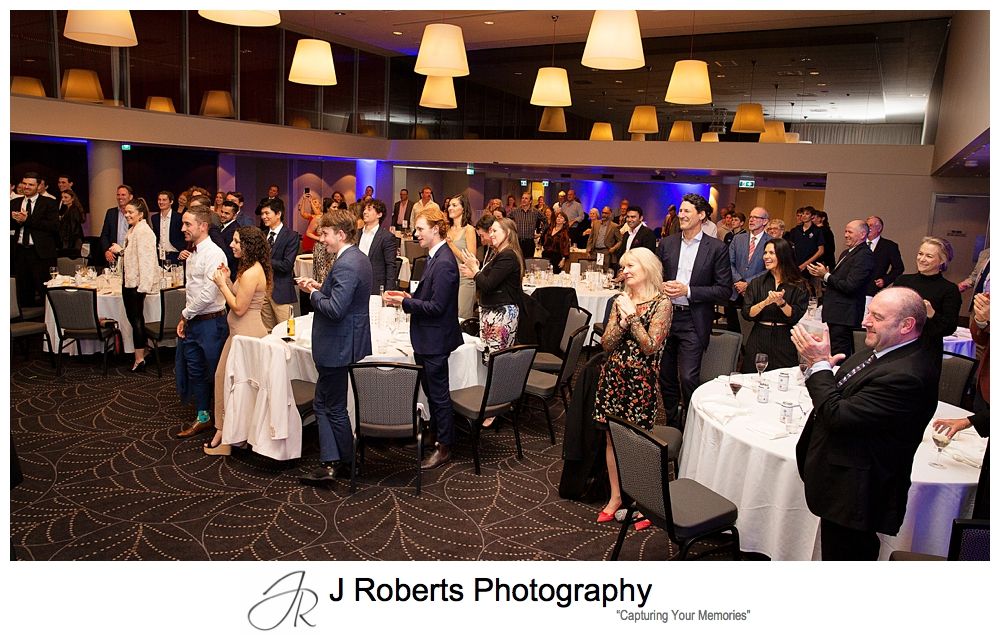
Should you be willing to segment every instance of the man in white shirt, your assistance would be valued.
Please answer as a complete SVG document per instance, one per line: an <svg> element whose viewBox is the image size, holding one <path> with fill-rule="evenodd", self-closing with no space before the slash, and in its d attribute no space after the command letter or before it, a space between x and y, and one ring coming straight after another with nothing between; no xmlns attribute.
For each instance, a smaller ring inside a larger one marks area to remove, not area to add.
<svg viewBox="0 0 1000 641"><path fill-rule="evenodd" d="M215 373L222 350L229 333L225 308L225 298L211 278L218 267L226 262L226 255L209 238L211 210L203 205L192 205L183 215L182 229L185 240L193 246L186 264L186 302L177 330L178 341L175 371L178 391L183 402L193 402L198 413L196 420L192 425L178 432L177 438L186 438L215 428L211 412Z"/></svg>
<svg viewBox="0 0 1000 641"><path fill-rule="evenodd" d="M184 246L182 228L182 222L177 214L173 210L174 197L172 193L166 190L158 192L157 201L158 213L151 215L150 224L154 232L157 241L158 257L161 261L176 262L180 251Z"/></svg>
<svg viewBox="0 0 1000 641"><path fill-rule="evenodd" d="M433 201L432 198L432 191L430 186L424 186L421 190L421 199L412 205L409 223L409 228L412 229L415 227L415 222L421 212L430 206Z"/></svg>

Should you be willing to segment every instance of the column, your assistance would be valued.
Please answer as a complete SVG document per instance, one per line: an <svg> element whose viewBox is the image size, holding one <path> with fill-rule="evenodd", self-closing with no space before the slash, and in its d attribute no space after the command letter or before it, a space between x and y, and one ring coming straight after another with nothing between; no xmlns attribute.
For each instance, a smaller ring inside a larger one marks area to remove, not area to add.
<svg viewBox="0 0 1000 641"><path fill-rule="evenodd" d="M104 214L108 208L117 207L116 194L118 185L123 184L123 164L120 142L91 140L87 144L87 156L89 180L90 212L88 219L89 226L88 235L99 236L104 222Z"/></svg>

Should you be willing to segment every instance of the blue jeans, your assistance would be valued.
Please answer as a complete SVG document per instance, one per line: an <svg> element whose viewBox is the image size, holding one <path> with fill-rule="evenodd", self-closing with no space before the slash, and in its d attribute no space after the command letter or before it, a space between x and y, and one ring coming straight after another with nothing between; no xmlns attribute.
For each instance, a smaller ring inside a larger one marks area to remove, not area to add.
<svg viewBox="0 0 1000 641"><path fill-rule="evenodd" d="M317 380L313 406L318 428L320 448L320 458L321 462L338 461L349 463L353 454L353 435L347 409L348 367L326 367L316 366L319 376Z"/></svg>
<svg viewBox="0 0 1000 641"><path fill-rule="evenodd" d="M225 315L212 319L187 321L185 329L186 338L178 339L177 348L178 361L176 369L177 386L182 401L193 401L198 411L210 411L213 406L212 400L215 374L222 350L230 332Z"/></svg>

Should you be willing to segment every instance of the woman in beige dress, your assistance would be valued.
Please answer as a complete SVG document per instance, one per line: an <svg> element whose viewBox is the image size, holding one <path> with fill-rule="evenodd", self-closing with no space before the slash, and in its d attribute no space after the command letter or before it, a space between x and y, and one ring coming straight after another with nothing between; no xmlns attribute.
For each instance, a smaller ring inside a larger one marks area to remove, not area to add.
<svg viewBox="0 0 1000 641"><path fill-rule="evenodd" d="M476 248L476 236L474 228L471 224L471 218L472 210L467 196L463 193L452 197L448 201L447 214L451 224L447 233L447 241L459 265L463 264L464 257L463 250L475 256ZM461 319L473 318L476 293L475 280L464 276L460 278L458 300L458 314Z"/></svg>
<svg viewBox="0 0 1000 641"><path fill-rule="evenodd" d="M215 420L216 431L211 441L204 446L205 453L211 455L228 455L231 451L231 445L222 443L224 430L225 372L233 337L238 335L262 338L268 333L261 319L261 308L273 285L273 274L270 259L270 248L263 234L258 228L246 226L236 230L230 246L239 262L235 282L231 282L229 271L225 264L220 265L212 278L226 299L229 310L228 318L229 334L220 357L215 376Z"/></svg>

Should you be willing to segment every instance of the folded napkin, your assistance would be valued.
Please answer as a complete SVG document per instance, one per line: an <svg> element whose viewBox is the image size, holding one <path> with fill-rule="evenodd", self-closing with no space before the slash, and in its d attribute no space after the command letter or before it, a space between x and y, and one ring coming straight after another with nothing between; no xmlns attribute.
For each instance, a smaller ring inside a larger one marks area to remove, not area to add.
<svg viewBox="0 0 1000 641"><path fill-rule="evenodd" d="M733 417L750 414L749 410L743 408L735 404L733 400L722 397L711 397L702 401L700 405L701 410L710 418L714 421L724 425L730 421Z"/></svg>
<svg viewBox="0 0 1000 641"><path fill-rule="evenodd" d="M953 336L957 338L971 340L972 338L970 328L960 327L954 332Z"/></svg>
<svg viewBox="0 0 1000 641"><path fill-rule="evenodd" d="M757 419L752 421L748 420L744 421L746 429L764 436L769 439L775 439L782 438L789 435L785 425L778 422L763 421L759 416Z"/></svg>
<svg viewBox="0 0 1000 641"><path fill-rule="evenodd" d="M976 468L981 468L985 454L987 441L979 438L958 438L953 438L953 439L943 453L947 454L960 463L964 463Z"/></svg>

